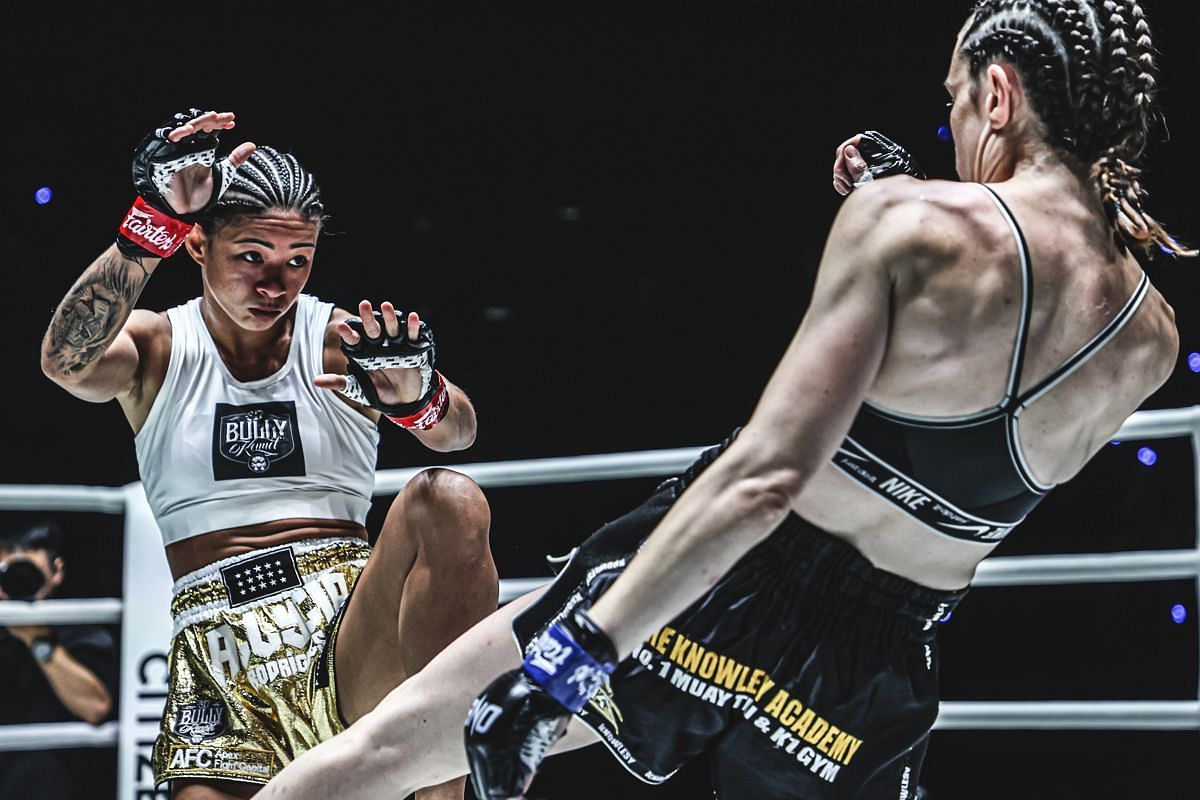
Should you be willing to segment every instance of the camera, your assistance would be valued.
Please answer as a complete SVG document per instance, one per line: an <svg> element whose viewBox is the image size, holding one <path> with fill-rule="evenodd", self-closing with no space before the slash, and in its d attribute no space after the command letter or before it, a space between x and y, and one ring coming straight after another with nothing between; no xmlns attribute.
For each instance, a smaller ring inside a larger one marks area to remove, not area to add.
<svg viewBox="0 0 1200 800"><path fill-rule="evenodd" d="M42 570L32 561L28 559L17 557L0 564L0 587L8 597L14 600L30 600L41 590L46 581L46 577Z"/></svg>

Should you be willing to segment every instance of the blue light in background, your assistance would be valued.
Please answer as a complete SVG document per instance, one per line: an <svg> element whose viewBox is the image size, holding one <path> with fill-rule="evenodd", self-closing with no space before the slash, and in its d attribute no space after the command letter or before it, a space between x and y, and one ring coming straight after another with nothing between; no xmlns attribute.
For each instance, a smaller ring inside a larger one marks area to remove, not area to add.
<svg viewBox="0 0 1200 800"><path fill-rule="evenodd" d="M1171 609L1171 617L1176 624L1183 624L1187 618L1187 609L1181 604L1175 604Z"/></svg>
<svg viewBox="0 0 1200 800"><path fill-rule="evenodd" d="M1118 446L1122 444L1122 442L1120 441L1115 440L1110 442L1111 447L1112 446Z"/></svg>
<svg viewBox="0 0 1200 800"><path fill-rule="evenodd" d="M1200 352L1193 352L1188 355L1187 361L1189 368L1195 373L1200 373Z"/></svg>
<svg viewBox="0 0 1200 800"><path fill-rule="evenodd" d="M1137 457L1141 463L1147 466L1153 466L1157 460L1157 455L1155 451L1148 447L1143 447L1138 450Z"/></svg>
<svg viewBox="0 0 1200 800"><path fill-rule="evenodd" d="M952 617L953 616L953 612L952 612L948 614L941 620L941 623L945 623L949 621Z"/></svg>
<svg viewBox="0 0 1200 800"><path fill-rule="evenodd" d="M48 187L40 187L35 193L35 200L37 204L42 205L48 204L53 199L53 191Z"/></svg>
<svg viewBox="0 0 1200 800"><path fill-rule="evenodd" d="M937 136L941 141L946 142L951 141L952 137L951 131L949 127L944 124L937 129Z"/></svg>

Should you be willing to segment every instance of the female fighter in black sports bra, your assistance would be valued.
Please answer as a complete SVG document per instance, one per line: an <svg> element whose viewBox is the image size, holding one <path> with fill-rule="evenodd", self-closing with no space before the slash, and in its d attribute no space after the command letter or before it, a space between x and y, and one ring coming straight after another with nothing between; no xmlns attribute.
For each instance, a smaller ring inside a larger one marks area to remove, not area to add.
<svg viewBox="0 0 1200 800"><path fill-rule="evenodd" d="M1154 247L1186 253L1143 209L1137 167L1154 113L1154 66L1149 28L1138 0L980 0L956 39L947 79L959 182L890 177L852 191L830 231L809 310L744 429L631 512L588 538L549 590L506 606L462 636L349 730L290 764L264 792L264 798L388 798L469 771L478 794L491 798L520 796L544 755L600 741L637 777L659 783L692 758L706 758L717 798L905 798L915 793L927 738L938 709L934 624L958 603L980 562L1052 486L1072 478L1171 371L1179 347L1171 308L1147 282L1133 252ZM855 138L838 148L834 186L846 194L864 169Z"/></svg>

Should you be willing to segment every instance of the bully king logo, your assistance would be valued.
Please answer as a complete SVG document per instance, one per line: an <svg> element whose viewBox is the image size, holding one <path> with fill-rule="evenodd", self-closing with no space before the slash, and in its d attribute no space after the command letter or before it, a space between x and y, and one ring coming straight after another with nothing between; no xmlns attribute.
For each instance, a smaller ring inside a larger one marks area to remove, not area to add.
<svg viewBox="0 0 1200 800"><path fill-rule="evenodd" d="M226 727L226 710L223 704L215 700L201 699L194 702L182 705L175 711L172 722L172 731L194 745L221 735Z"/></svg>
<svg viewBox="0 0 1200 800"><path fill-rule="evenodd" d="M235 406L218 402L214 415L213 460L214 480L223 480L239 478L297 476L305 474L303 450L297 424L295 402L288 401Z"/></svg>
<svg viewBox="0 0 1200 800"><path fill-rule="evenodd" d="M121 227L141 239L146 243L163 250L174 248L178 234L167 229L165 225L153 225L153 215L135 207L130 209L129 213Z"/></svg>

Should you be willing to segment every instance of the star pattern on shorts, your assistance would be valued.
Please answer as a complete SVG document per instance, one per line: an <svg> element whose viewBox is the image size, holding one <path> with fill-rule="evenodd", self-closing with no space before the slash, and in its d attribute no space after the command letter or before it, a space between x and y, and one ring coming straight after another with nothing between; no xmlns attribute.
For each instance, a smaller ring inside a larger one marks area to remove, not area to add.
<svg viewBox="0 0 1200 800"><path fill-rule="evenodd" d="M239 564L232 565L221 570L223 576L229 589L231 599L238 598L237 604L251 602L261 597L269 596L288 588L302 585L292 554L286 552L287 558L282 558L277 554L273 553L268 555L253 557Z"/></svg>
<svg viewBox="0 0 1200 800"><path fill-rule="evenodd" d="M282 562L276 562L281 568L276 570L269 566L265 567L265 573L261 572L264 568L262 565L258 565L241 572L235 572L233 576L237 581L237 585L241 587L248 581L252 587L255 582L259 582L268 581L275 584L277 578L279 582L286 582L287 571L282 568Z"/></svg>

